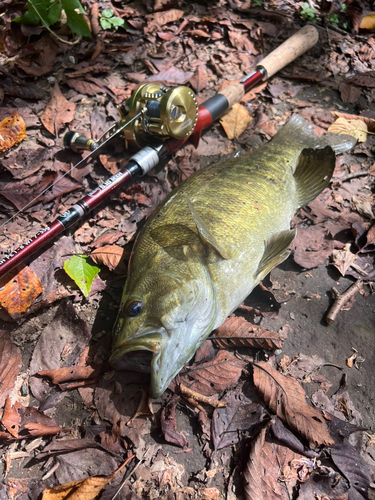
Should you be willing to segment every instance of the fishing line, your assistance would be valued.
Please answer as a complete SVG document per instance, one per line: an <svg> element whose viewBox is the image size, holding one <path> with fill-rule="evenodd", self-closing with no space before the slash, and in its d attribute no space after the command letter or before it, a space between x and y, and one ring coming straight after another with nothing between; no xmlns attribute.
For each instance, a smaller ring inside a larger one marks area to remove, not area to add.
<svg viewBox="0 0 375 500"><path fill-rule="evenodd" d="M16 217L29 207L40 197L46 192L50 189L54 187L58 182L68 175L81 164L86 161L92 156L101 148L104 146L117 135L129 124L136 120L141 114L141 112L134 117L129 121L127 121L122 125L110 136L95 149L89 153L86 157L81 160L60 177L57 179L34 198L20 210L14 214L14 215L1 225L0 224L0 229L12 221ZM113 125L103 133L95 143L97 144L109 131L117 125Z"/></svg>

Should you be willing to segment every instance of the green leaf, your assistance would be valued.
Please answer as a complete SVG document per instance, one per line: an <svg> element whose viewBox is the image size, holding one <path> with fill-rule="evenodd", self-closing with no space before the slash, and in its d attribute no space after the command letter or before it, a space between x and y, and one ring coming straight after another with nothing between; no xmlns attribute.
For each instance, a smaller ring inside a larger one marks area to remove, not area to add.
<svg viewBox="0 0 375 500"><path fill-rule="evenodd" d="M36 25L40 24L40 18L32 13L28 10L21 16L13 19L12 21L23 24L28 25Z"/></svg>
<svg viewBox="0 0 375 500"><path fill-rule="evenodd" d="M70 10L68 11L73 11L77 9L81 14L86 14L85 10L83 8L79 0L62 0L62 4L65 11Z"/></svg>
<svg viewBox="0 0 375 500"><path fill-rule="evenodd" d="M114 11L111 9L106 9L101 12L101 15L106 18L110 18L114 15Z"/></svg>
<svg viewBox="0 0 375 500"><path fill-rule="evenodd" d="M77 34L81 36L91 37L91 33L89 28L85 20L78 13L73 10L65 10L67 17L67 23L72 32Z"/></svg>
<svg viewBox="0 0 375 500"><path fill-rule="evenodd" d="M48 14L48 20L50 25L52 25L59 21L61 17L62 10L62 6L60 2L56 3L54 2L49 9Z"/></svg>
<svg viewBox="0 0 375 500"><path fill-rule="evenodd" d="M109 29L111 28L111 24L110 21L105 18L101 17L103 18L100 18L100 22L101 26L104 30Z"/></svg>
<svg viewBox="0 0 375 500"><path fill-rule="evenodd" d="M116 17L112 17L114 18L109 19L110 23L115 27L117 28L124 25L124 20L120 18Z"/></svg>
<svg viewBox="0 0 375 500"><path fill-rule="evenodd" d="M33 14L39 18L42 22L43 23L49 26L48 16L48 12L47 9L48 9L50 5L49 0L28 0L28 10Z"/></svg>
<svg viewBox="0 0 375 500"><path fill-rule="evenodd" d="M64 262L64 269L69 276L74 280L77 285L81 290L86 297L89 295L93 281L96 276L100 271L100 268L96 267L97 266L91 264L92 260L87 256L83 256L75 255L70 259Z"/></svg>

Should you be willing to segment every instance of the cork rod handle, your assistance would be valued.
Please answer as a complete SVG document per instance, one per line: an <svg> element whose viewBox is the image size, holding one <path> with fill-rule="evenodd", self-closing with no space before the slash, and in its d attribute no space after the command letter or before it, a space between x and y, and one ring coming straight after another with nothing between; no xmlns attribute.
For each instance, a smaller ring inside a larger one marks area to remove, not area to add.
<svg viewBox="0 0 375 500"><path fill-rule="evenodd" d="M313 25L306 25L262 60L257 67L261 66L267 71L267 78L269 78L298 57L304 53L316 44L319 38L318 30Z"/></svg>

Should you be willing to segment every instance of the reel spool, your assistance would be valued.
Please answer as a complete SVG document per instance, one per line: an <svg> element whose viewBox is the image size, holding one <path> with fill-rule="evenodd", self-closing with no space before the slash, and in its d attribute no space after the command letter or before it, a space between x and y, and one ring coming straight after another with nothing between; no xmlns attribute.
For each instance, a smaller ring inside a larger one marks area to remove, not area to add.
<svg viewBox="0 0 375 500"><path fill-rule="evenodd" d="M127 149L139 149L149 144L151 135L163 141L170 138L181 140L190 136L197 122L198 114L198 104L195 95L190 88L183 86L168 89L160 83L146 83L136 89L126 103L125 111L128 113L124 116L119 109L121 126L141 112L141 116L124 128L125 141Z"/></svg>
<svg viewBox="0 0 375 500"><path fill-rule="evenodd" d="M88 139L82 134L72 131L65 134L64 139L64 146L76 152L85 150L93 151L101 147L103 141L107 136L107 140L121 132L125 135L126 148L130 150L139 150L153 142L153 138L163 141L171 138L181 140L190 136L194 129L198 118L198 103L192 90L184 85L168 89L160 83L146 83L137 88L126 102L124 108L116 107L120 117L120 122L106 130L98 140Z"/></svg>

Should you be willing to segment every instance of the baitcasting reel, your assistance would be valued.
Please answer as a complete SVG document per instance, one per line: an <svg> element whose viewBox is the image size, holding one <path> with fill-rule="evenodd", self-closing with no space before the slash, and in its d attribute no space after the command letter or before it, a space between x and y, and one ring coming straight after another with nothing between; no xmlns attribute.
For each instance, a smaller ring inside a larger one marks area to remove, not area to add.
<svg viewBox="0 0 375 500"><path fill-rule="evenodd" d="M180 141L190 136L193 131L198 119L198 103L192 90L184 85L168 89L160 83L146 83L137 88L126 102L123 108L117 107L120 118L120 122L109 128L98 140L88 139L83 135L76 132L68 132L64 137L64 146L69 148L76 152L85 150L93 151L99 148L103 143L104 139L108 139L124 131L126 148L132 150L137 150L149 145L154 137L162 141L172 138Z"/></svg>

